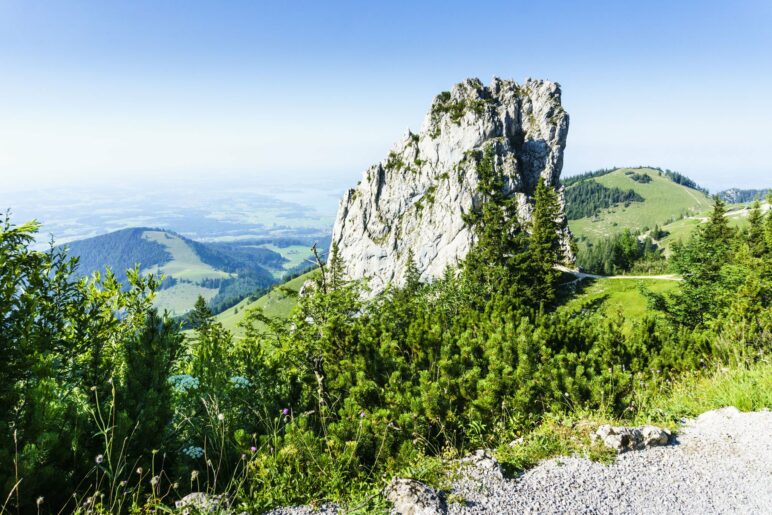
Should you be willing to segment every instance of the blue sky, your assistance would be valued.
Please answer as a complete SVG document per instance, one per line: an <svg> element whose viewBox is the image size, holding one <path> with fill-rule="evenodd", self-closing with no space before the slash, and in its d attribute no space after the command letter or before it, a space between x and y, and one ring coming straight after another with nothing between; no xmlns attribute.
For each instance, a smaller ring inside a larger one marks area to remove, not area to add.
<svg viewBox="0 0 772 515"><path fill-rule="evenodd" d="M175 183L211 178L226 181L308 183L323 179L355 182L368 165L381 159L407 127L417 129L434 95L466 77L543 78L559 81L571 120L564 175L615 165L649 164L680 170L710 188L771 186L772 115L772 1L597 2L395 2L75 1L0 0L0 191L63 184L157 181Z"/></svg>

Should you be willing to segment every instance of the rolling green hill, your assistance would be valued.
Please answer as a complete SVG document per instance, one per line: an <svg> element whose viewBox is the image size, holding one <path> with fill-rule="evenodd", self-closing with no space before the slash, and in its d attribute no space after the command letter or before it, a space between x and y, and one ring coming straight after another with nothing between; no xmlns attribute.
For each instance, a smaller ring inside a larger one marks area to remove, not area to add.
<svg viewBox="0 0 772 515"><path fill-rule="evenodd" d="M608 190L626 192L632 191L634 195L629 196L632 200L597 209L594 215L570 220L568 225L580 244L584 241L595 241L621 232L625 229L641 231L659 225L661 226L680 218L700 213L709 209L711 205L710 198L702 191L676 183L672 178L660 170L651 168L621 168L598 175L569 182L566 190L567 204L571 202L571 188L579 188L588 181L595 182ZM582 212L574 206L573 212ZM616 198L609 194L608 198Z"/></svg>
<svg viewBox="0 0 772 515"><path fill-rule="evenodd" d="M224 311L216 316L216 320L237 337L243 335L243 330L239 325L249 310L256 308L261 308L266 316L287 318L296 303L297 298L282 291L285 287L298 293L304 282L315 276L318 272L313 270L292 279L278 287L274 287L271 291L256 300L244 299L238 304Z"/></svg>
<svg viewBox="0 0 772 515"><path fill-rule="evenodd" d="M122 283L126 281L126 270L139 263L142 274L163 274L165 279L155 301L158 307L175 315L182 315L191 309L198 296L204 297L215 312L219 312L247 298L264 291L283 277L306 267L312 242L298 239L265 241L260 240L208 243L198 242L167 230L144 228L131 228L84 240L68 243L66 247L70 255L79 257L78 273L83 276L110 267Z"/></svg>

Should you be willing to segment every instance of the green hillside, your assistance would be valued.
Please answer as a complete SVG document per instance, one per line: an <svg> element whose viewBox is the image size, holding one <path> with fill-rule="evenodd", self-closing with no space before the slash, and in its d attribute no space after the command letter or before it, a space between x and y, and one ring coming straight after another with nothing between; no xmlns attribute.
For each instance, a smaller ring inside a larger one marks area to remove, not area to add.
<svg viewBox="0 0 772 515"><path fill-rule="evenodd" d="M624 229L639 230L665 224L679 218L703 212L709 209L711 204L710 198L703 192L677 183L657 169L647 168L621 168L602 175L584 179L570 183L566 190L568 198L570 188L577 188L583 182L592 181L609 189L615 188L624 192L631 191L644 200L619 203L599 210L592 216L569 220L569 226L579 243L586 240L593 241L622 232Z"/></svg>
<svg viewBox="0 0 772 515"><path fill-rule="evenodd" d="M220 311L257 291L266 289L276 282L278 277L297 266L297 261L284 258L280 253L256 245L224 243L203 243L194 241L171 231L146 228L131 228L67 244L68 253L79 258L78 275L87 275L110 268L121 282L126 282L126 270L138 264L143 275L159 274L165 277L154 303L160 310L167 310L174 315L181 315L190 310L199 296L207 300L215 311Z"/></svg>
<svg viewBox="0 0 772 515"><path fill-rule="evenodd" d="M243 335L243 330L239 325L249 310L259 307L268 317L287 317L296 303L296 297L287 294L282 290L286 288L298 292L305 282L315 276L318 272L314 270L297 277L279 286L274 287L271 291L256 300L246 299L216 316L216 320L237 337Z"/></svg>

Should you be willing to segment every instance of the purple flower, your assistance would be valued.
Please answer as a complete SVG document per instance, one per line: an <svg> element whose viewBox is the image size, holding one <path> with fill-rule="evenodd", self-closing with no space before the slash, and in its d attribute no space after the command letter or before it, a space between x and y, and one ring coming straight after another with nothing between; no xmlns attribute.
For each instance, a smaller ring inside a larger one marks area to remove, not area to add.
<svg viewBox="0 0 772 515"><path fill-rule="evenodd" d="M254 446L253 445L250 449L250 450L252 453L256 452L257 448Z"/></svg>
<svg viewBox="0 0 772 515"><path fill-rule="evenodd" d="M285 416L289 415L290 411L288 408L284 408L282 411L282 414Z"/></svg>
<svg viewBox="0 0 772 515"><path fill-rule="evenodd" d="M360 415L359 413L360 418L364 418L365 416L365 412L360 412Z"/></svg>

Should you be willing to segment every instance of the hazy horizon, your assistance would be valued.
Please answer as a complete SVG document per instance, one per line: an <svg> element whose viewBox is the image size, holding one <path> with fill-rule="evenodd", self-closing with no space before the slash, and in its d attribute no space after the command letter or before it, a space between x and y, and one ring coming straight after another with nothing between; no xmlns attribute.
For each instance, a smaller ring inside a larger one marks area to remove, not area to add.
<svg viewBox="0 0 772 515"><path fill-rule="evenodd" d="M772 147L772 134L765 128L772 115L772 101L766 90L772 78L772 67L758 64L768 61L772 7L766 2L648 2L632 7L605 1L592 5L486 2L472 7L453 2L401 3L382 5L296 3L291 6L252 2L164 4L141 2L98 3L92 2L58 3L7 1L0 4L0 193L97 183L108 187L127 183L195 189L198 180L231 185L265 182L302 186L320 179L353 186L368 166L381 160L407 127L417 131L434 95L467 77L524 79L530 77L554 80L562 85L564 105L571 117L563 176L614 166L651 165L681 171L712 191L733 187L770 187L767 149Z"/></svg>

